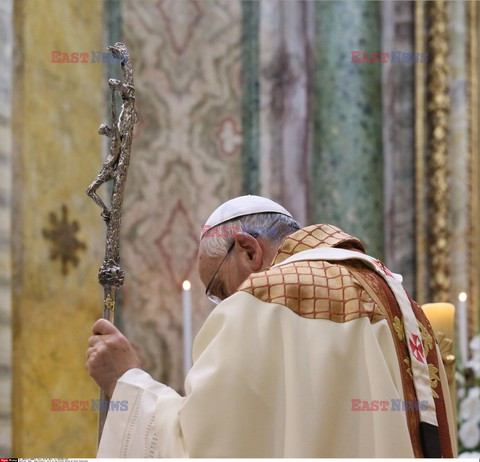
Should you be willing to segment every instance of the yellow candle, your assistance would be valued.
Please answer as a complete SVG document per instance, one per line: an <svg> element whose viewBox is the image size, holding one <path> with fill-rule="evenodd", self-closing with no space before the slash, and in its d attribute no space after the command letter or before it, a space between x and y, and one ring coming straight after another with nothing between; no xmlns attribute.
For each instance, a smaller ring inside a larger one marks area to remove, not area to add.
<svg viewBox="0 0 480 462"><path fill-rule="evenodd" d="M455 308L453 304L447 303L430 303L422 305L422 308L426 316L429 320L435 334L442 331L448 339L454 340L454 326Z"/></svg>

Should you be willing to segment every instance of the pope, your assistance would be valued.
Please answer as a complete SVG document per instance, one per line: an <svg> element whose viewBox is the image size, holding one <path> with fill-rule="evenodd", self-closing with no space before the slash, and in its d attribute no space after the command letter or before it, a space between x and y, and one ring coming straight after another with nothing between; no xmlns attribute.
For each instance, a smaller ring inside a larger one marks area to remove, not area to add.
<svg viewBox="0 0 480 462"><path fill-rule="evenodd" d="M366 254L362 241L331 225L323 224L301 228L286 209L269 199L257 196L241 196L224 203L214 211L202 228L198 257L198 270L208 298L217 304L196 336L193 348L193 365L185 380L185 397L141 370L136 350L116 327L102 319L95 323L88 345L86 366L90 374L111 399L128 403L128 410L108 413L97 457L455 457L457 453L454 425L446 375L433 331L423 312L403 289L400 276L389 271L382 262Z"/></svg>

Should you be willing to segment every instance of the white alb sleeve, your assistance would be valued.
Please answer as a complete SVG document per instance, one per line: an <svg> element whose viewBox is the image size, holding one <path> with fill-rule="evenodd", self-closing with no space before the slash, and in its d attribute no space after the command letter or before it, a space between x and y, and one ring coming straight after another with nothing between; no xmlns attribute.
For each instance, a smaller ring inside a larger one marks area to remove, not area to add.
<svg viewBox="0 0 480 462"><path fill-rule="evenodd" d="M118 458L151 458L160 457L162 451L158 444L158 440L155 428L155 420L156 404L159 396L168 397L181 400L182 398L171 388L154 380L148 373L139 369L130 369L117 382L111 401L120 405L114 410L109 410L97 454L99 458L113 457Z"/></svg>

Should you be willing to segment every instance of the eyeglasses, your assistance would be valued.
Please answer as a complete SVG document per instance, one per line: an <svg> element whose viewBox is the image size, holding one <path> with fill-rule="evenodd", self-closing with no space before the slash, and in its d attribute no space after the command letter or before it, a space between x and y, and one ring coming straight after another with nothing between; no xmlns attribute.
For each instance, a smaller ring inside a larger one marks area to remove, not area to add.
<svg viewBox="0 0 480 462"><path fill-rule="evenodd" d="M235 245L235 240L234 240L228 250L225 256L217 268L206 288L205 295L206 293L207 298L215 304L217 305L223 300L218 297L214 295L209 292L212 285L218 272L226 259Z"/></svg>

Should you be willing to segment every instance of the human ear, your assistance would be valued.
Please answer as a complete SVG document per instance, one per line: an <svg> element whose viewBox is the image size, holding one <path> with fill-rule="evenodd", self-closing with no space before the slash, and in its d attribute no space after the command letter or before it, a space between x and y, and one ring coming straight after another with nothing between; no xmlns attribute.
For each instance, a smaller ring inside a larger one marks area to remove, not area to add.
<svg viewBox="0 0 480 462"><path fill-rule="evenodd" d="M252 272L257 272L262 268L263 260L263 252L262 248L257 240L252 236L248 234L244 233L237 233L235 236L236 246L238 246L240 252L245 258L249 267Z"/></svg>

